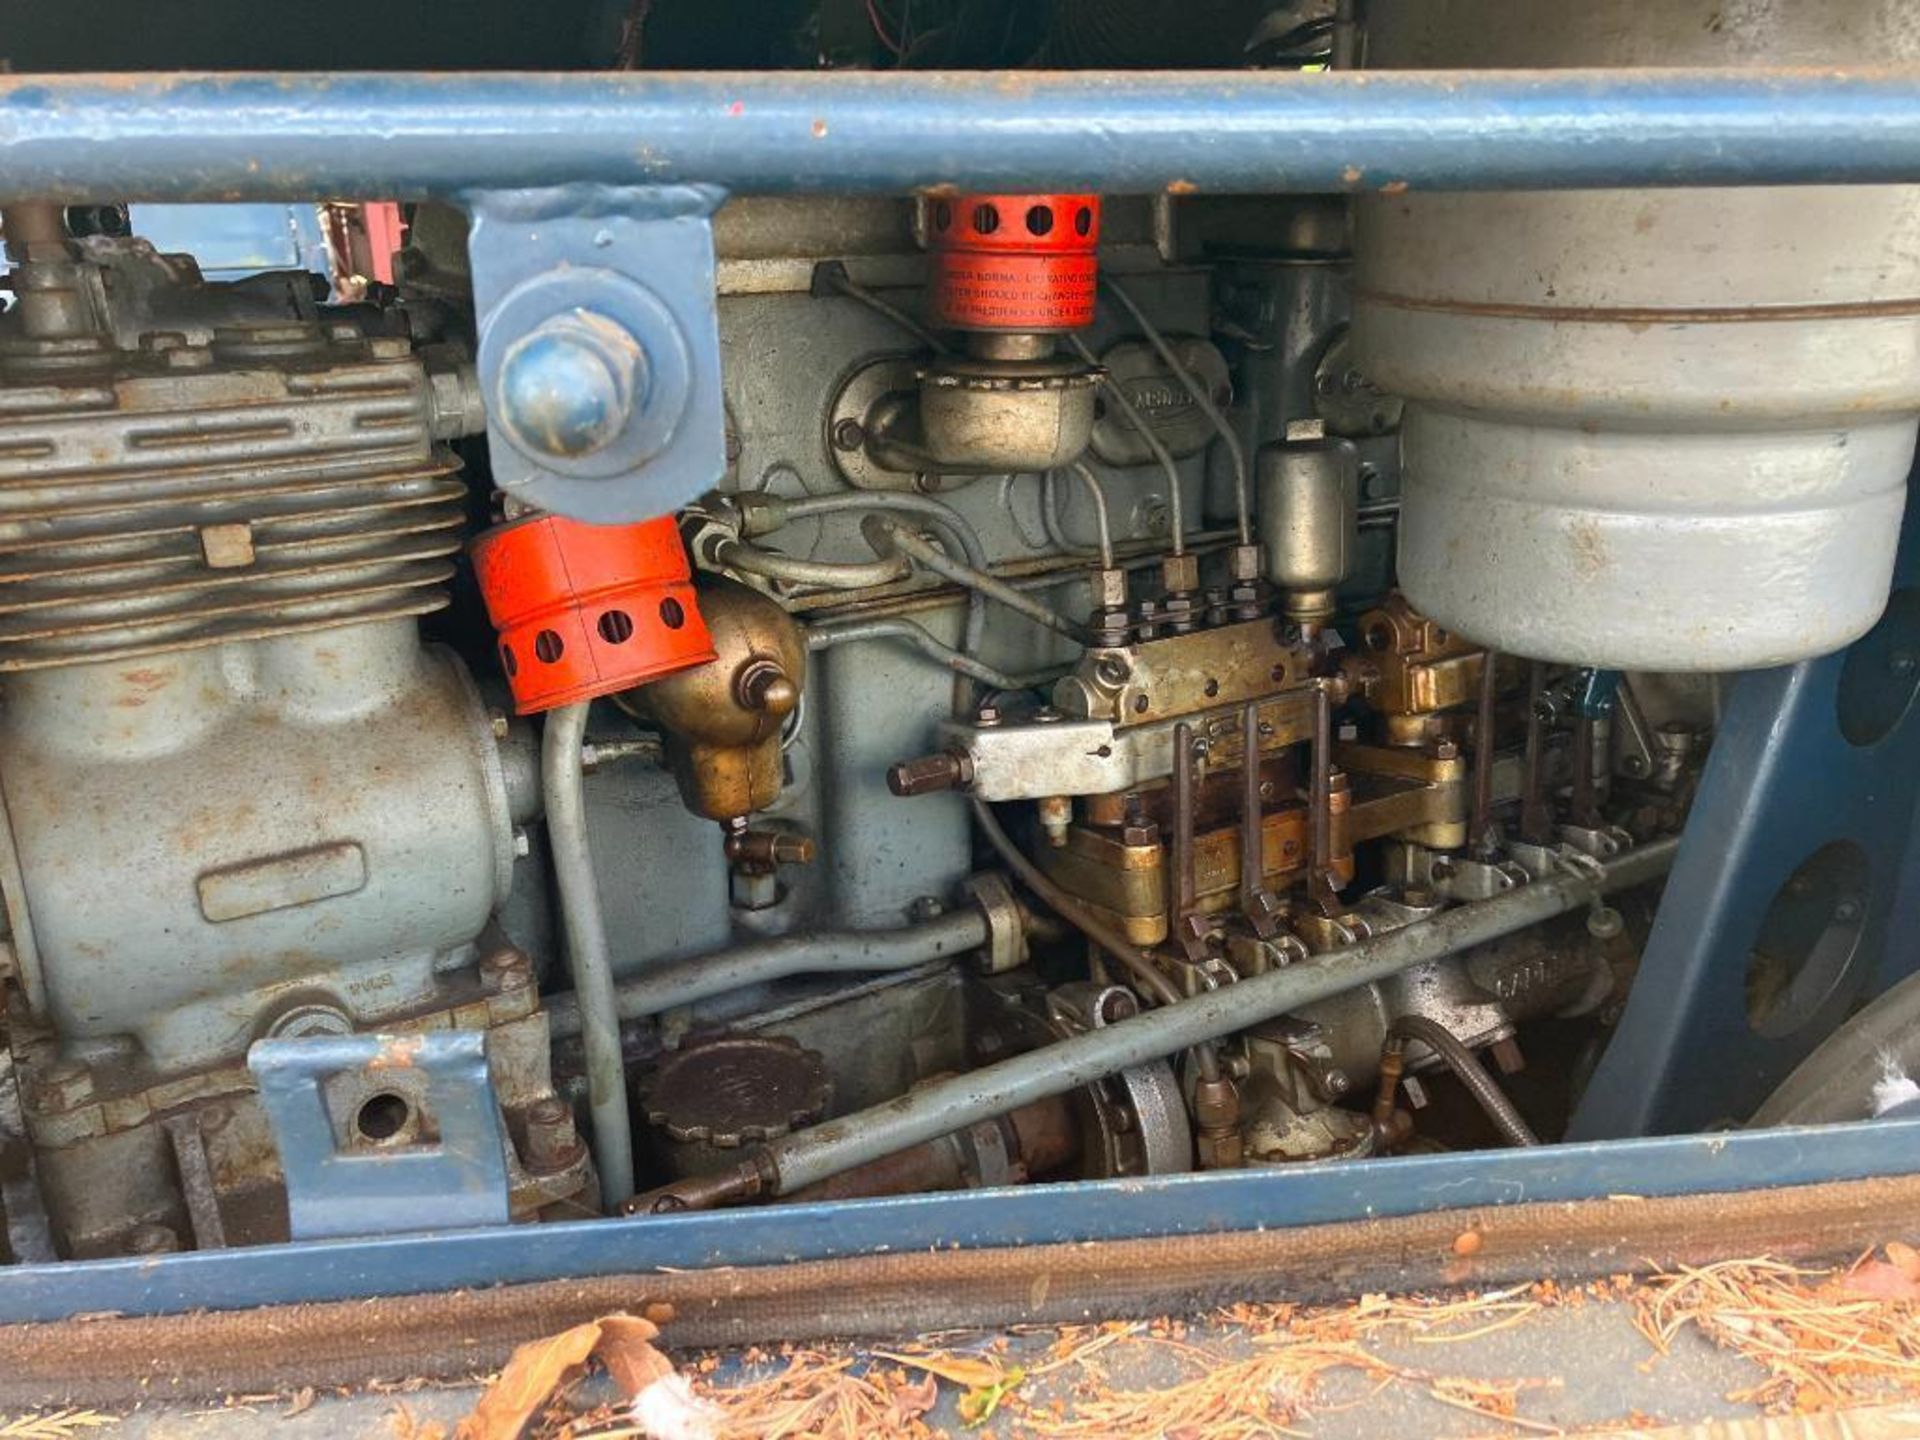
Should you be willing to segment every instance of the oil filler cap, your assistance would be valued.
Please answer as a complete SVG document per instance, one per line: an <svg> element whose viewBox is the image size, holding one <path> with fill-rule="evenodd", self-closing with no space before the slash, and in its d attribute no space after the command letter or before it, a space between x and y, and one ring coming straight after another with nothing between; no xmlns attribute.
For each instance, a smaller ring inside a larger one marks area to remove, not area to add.
<svg viewBox="0 0 1920 1440"><path fill-rule="evenodd" d="M831 1085L822 1056L785 1037L718 1036L689 1043L662 1063L644 1092L647 1122L683 1152L697 1147L728 1151L776 1138L824 1117L831 1100ZM700 1168L697 1156L675 1152L668 1163Z"/></svg>

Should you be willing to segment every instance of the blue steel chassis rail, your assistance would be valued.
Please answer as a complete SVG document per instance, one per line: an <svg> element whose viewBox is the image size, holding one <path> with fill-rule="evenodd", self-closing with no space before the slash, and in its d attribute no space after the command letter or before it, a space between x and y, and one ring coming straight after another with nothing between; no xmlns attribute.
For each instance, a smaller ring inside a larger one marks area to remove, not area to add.
<svg viewBox="0 0 1920 1440"><path fill-rule="evenodd" d="M1901 1176L1920 1171L1920 1119L1336 1163L1290 1170L1257 1170L679 1215L456 1231L0 1269L0 1323L40 1322L103 1312L135 1317L428 1293L545 1281L731 1266L764 1266L912 1251L988 1248L1234 1233L1532 1203L1743 1192L1826 1182Z"/></svg>
<svg viewBox="0 0 1920 1440"><path fill-rule="evenodd" d="M705 186L754 193L887 193L1099 187L1109 192L1349 192L1450 189L1920 182L1920 71L1607 71L1318 74L189 75L0 77L0 199L206 201L445 197L487 210L487 196L529 188ZM1069 1204L1051 1187L695 1215L472 1230L0 1270L0 1322L50 1320L87 1312L156 1315L720 1265L767 1265L922 1248L982 1247L1249 1231L1538 1201L1721 1193L1920 1173L1920 1120L1826 1128L1651 1139L1107 1183L1076 1188Z"/></svg>
<svg viewBox="0 0 1920 1440"><path fill-rule="evenodd" d="M1920 180L1920 70L1892 69L1615 70L1298 73L788 72L668 74L211 74L0 76L0 199L116 202L440 198L579 183L613 186L709 185L740 193L904 193L916 190L1057 190L1093 185L1108 193L1309 192L1898 182Z"/></svg>

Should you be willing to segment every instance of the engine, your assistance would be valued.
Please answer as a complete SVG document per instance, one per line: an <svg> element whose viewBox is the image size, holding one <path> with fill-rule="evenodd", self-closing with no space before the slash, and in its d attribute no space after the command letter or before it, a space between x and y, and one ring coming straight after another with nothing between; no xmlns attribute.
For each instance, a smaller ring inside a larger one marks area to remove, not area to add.
<svg viewBox="0 0 1920 1440"><path fill-rule="evenodd" d="M1073 193L731 199L712 212L711 311L671 267L499 280L499 255L538 245L542 218L412 205L394 280L353 299L301 272L222 282L133 236L87 233L53 203L4 209L11 306L0 318L0 817L7 1053L30 1182L4 1188L9 1217L71 1258L209 1248L318 1236L327 1163L478 1154L492 1198L515 1221L1316 1162L1552 1140L1563 1132L1620 1015L1715 731L1721 674L1823 655L1860 637L1885 608L1919 412L1911 313L1873 307L1913 278L1913 189L1834 191L1844 223L1792 191L1374 194L1366 198L1103 195L1093 174ZM1370 15L1373 66L1544 65L1819 63L1915 40L1865 0L1844 24L1764 15L1720 26L1607 25L1600 5L1513 23L1508 0L1381 4ZM722 384L709 395L675 327L712 326ZM476 1035L475 1090L421 1057ZM1671 259L1705 232L1738 240L1710 274ZM641 515L610 498L638 475L669 502Z"/></svg>

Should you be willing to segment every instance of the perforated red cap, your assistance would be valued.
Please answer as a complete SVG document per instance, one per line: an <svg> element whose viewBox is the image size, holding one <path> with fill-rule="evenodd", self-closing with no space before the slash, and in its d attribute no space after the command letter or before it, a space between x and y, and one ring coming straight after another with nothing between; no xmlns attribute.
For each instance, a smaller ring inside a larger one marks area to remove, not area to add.
<svg viewBox="0 0 1920 1440"><path fill-rule="evenodd" d="M930 219L933 260L932 308L937 325L975 331L1046 332L1078 329L1091 323L1095 316L1100 203L1094 195L982 195L935 201Z"/></svg>
<svg viewBox="0 0 1920 1440"><path fill-rule="evenodd" d="M484 533L471 546L475 572L499 640L499 653L519 714L526 715L622 690L715 659L711 638L697 608L685 551L671 515L633 525L597 526L548 514L516 521Z"/></svg>

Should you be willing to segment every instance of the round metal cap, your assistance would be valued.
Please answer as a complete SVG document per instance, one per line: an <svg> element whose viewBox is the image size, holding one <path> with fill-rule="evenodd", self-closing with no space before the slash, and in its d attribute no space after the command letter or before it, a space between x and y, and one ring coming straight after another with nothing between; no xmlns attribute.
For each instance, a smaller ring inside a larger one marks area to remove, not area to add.
<svg viewBox="0 0 1920 1440"><path fill-rule="evenodd" d="M701 1142L724 1150L771 1139L823 1118L830 1100L831 1086L821 1055L782 1037L721 1036L693 1042L665 1060L645 1090L647 1122L677 1142Z"/></svg>

